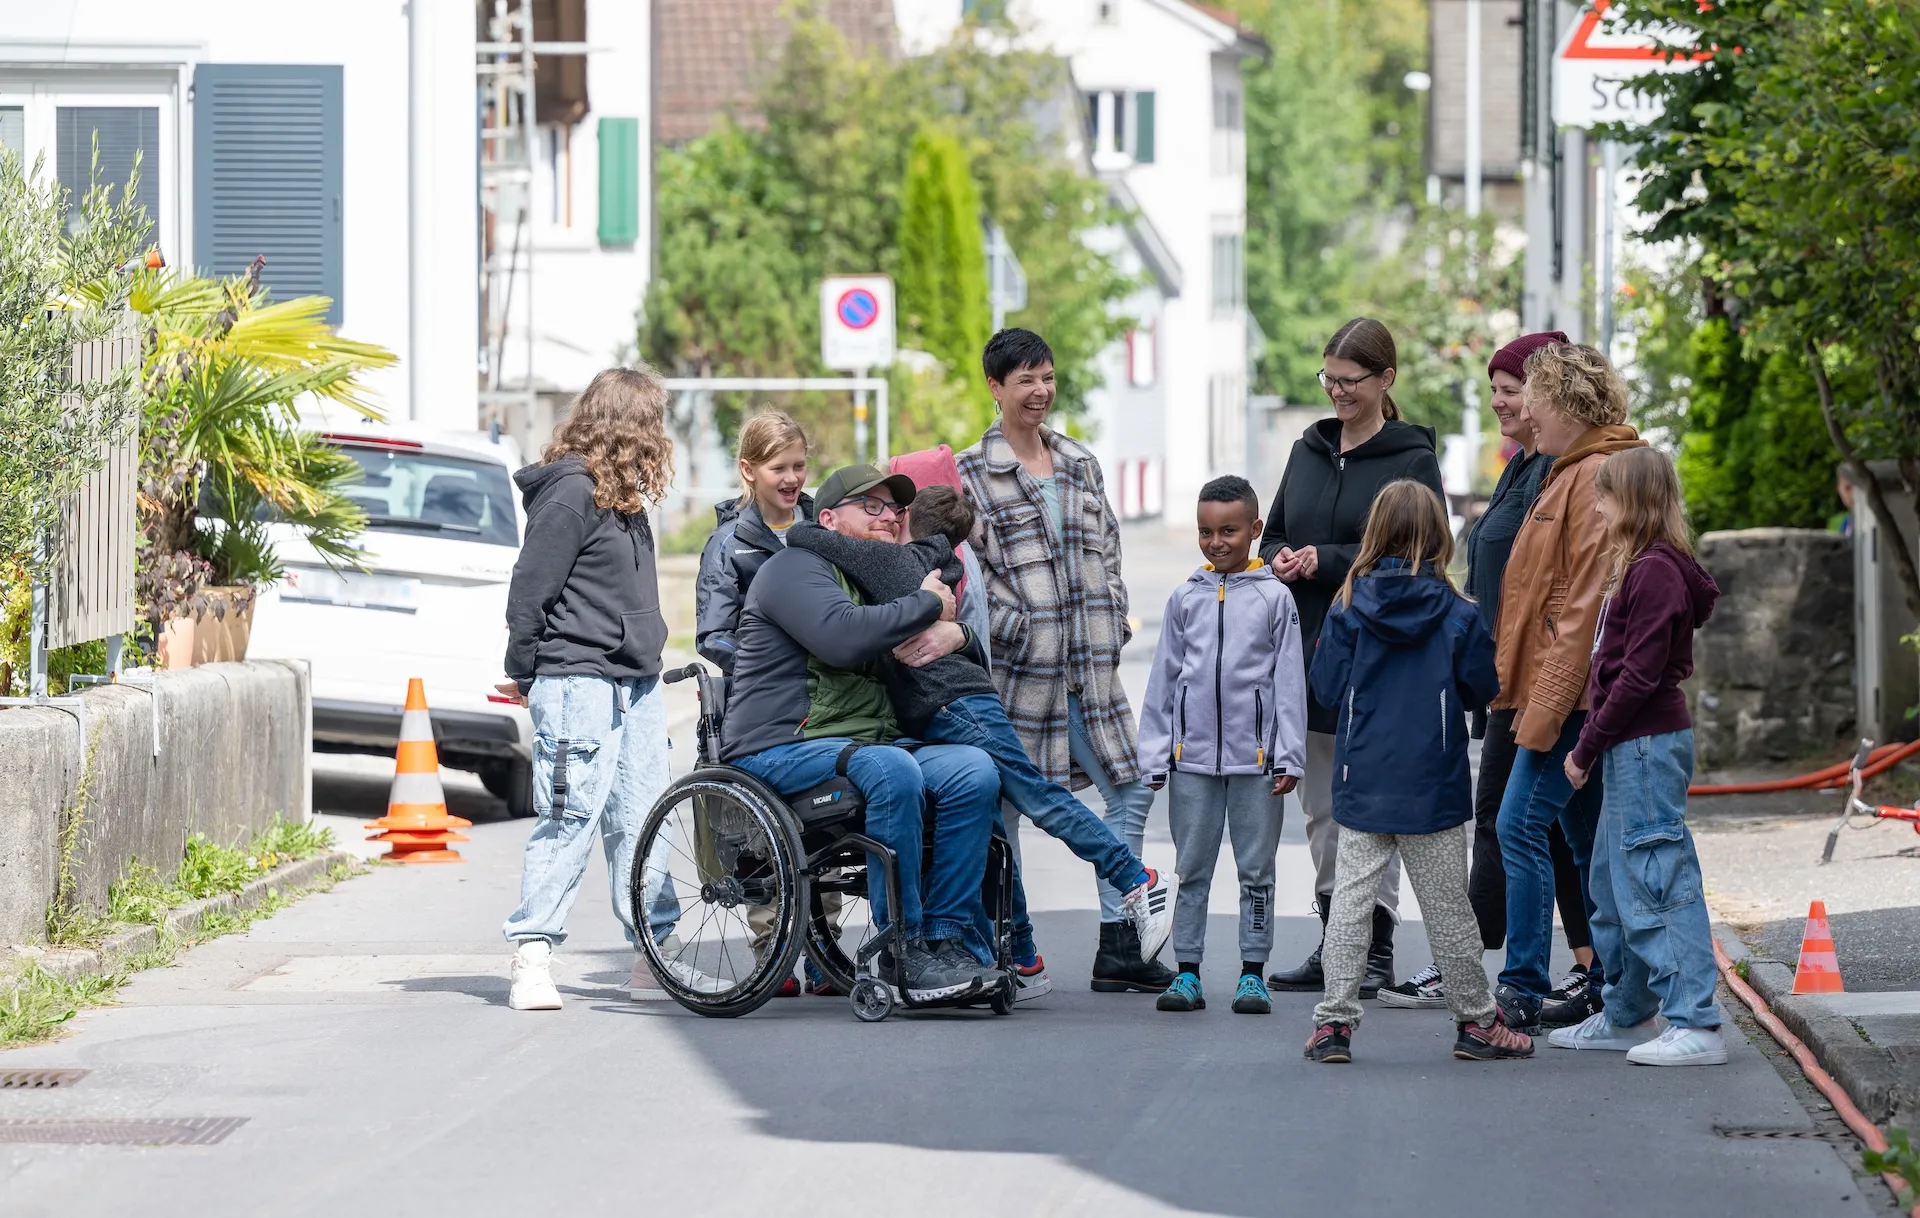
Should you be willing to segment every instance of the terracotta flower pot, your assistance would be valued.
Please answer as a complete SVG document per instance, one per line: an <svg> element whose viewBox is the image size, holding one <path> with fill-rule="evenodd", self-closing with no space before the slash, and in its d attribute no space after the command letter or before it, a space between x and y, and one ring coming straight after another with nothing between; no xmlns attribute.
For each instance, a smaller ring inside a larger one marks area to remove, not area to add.
<svg viewBox="0 0 1920 1218"><path fill-rule="evenodd" d="M208 608L192 615L173 618L167 625L159 641L159 660L161 668L178 669L206 663L244 660L246 656L255 601L255 590L246 586L206 587L202 595L211 603Z"/></svg>

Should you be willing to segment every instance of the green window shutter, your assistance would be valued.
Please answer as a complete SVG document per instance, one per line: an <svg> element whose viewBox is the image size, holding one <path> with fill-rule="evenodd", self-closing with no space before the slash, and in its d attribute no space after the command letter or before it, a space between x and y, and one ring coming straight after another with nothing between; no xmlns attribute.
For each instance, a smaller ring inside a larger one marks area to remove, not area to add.
<svg viewBox="0 0 1920 1218"><path fill-rule="evenodd" d="M1152 90L1134 93L1134 158L1137 163L1150 164L1155 161L1155 94Z"/></svg>
<svg viewBox="0 0 1920 1218"><path fill-rule="evenodd" d="M598 239L602 245L625 246L636 244L640 234L640 124L637 118L602 117L598 124Z"/></svg>
<svg viewBox="0 0 1920 1218"><path fill-rule="evenodd" d="M194 159L194 261L206 275L229 276L245 272L255 257L265 255L262 282L277 300L320 294L332 300L326 321L338 326L343 308L343 69L337 65L201 64L196 68L193 87Z"/></svg>

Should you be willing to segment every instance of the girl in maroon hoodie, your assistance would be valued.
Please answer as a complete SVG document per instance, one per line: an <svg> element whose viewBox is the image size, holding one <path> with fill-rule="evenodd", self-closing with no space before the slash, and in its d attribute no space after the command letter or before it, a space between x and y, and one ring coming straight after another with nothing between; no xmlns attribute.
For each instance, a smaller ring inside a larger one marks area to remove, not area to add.
<svg viewBox="0 0 1920 1218"><path fill-rule="evenodd" d="M1719 589L1691 554L1677 478L1670 458L1650 448L1615 452L1598 469L1596 509L1606 524L1612 564L1586 692L1592 708L1564 767L1577 790L1597 763L1604 767L1604 797L1591 866L1592 938L1605 972L1604 1009L1581 1024L1551 1032L1549 1043L1560 1048L1622 1051L1635 1064L1671 1066L1723 1064L1727 1059L1715 996L1717 976L1700 866L1684 817L1694 758L1692 723L1680 684L1692 672L1692 635L1709 617Z"/></svg>

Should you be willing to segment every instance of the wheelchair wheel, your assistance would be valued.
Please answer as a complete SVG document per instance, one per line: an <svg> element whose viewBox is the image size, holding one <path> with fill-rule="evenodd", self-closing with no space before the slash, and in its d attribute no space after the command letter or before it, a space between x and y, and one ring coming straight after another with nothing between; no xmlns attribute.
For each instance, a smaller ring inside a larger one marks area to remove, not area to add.
<svg viewBox="0 0 1920 1218"><path fill-rule="evenodd" d="M865 858L863 853L851 867L829 873L810 885L805 936L806 956L840 994L853 994L857 977L856 954L875 934L866 889L867 878L861 865Z"/></svg>
<svg viewBox="0 0 1920 1218"><path fill-rule="evenodd" d="M800 836L789 812L770 790L746 773L722 768L697 770L670 786L648 816L636 847L630 894L632 915L652 971L664 990L683 1006L705 1016L732 1017L751 1012L768 1000L791 973L802 946L801 923L807 885L800 871Z"/></svg>
<svg viewBox="0 0 1920 1218"><path fill-rule="evenodd" d="M883 1021L891 1014L894 1004L892 993L887 985L873 978L861 978L851 987L850 998L853 1012L858 1021L870 1023Z"/></svg>

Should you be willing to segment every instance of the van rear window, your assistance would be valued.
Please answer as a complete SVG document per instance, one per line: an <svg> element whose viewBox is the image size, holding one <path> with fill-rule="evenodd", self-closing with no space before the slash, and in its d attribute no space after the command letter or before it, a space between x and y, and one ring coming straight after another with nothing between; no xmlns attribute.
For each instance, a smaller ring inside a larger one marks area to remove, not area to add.
<svg viewBox="0 0 1920 1218"><path fill-rule="evenodd" d="M513 490L507 470L502 465L406 450L344 443L338 446L361 467L362 480L345 488L349 498L367 514L369 531L407 533L509 546L520 544L513 504Z"/></svg>

